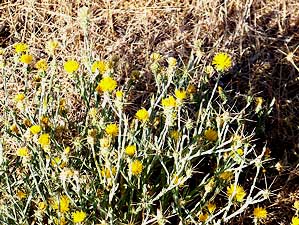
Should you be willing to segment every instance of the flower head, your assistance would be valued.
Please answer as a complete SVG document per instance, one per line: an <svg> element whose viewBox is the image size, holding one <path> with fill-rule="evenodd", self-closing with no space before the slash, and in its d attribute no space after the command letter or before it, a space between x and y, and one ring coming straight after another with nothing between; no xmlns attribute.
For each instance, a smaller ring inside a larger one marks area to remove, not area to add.
<svg viewBox="0 0 299 225"><path fill-rule="evenodd" d="M222 72L228 70L232 65L231 57L228 54L220 52L221 53L217 53L214 57L212 63L215 67L216 70Z"/></svg>
<svg viewBox="0 0 299 225"><path fill-rule="evenodd" d="M210 214L214 213L214 212L216 209L216 204L211 202L209 202L207 206L209 213L212 213Z"/></svg>
<svg viewBox="0 0 299 225"><path fill-rule="evenodd" d="M99 83L97 87L96 86L96 91L101 92L111 92L117 87L117 83L113 78L109 77L104 77Z"/></svg>
<svg viewBox="0 0 299 225"><path fill-rule="evenodd" d="M23 199L26 198L26 196L27 196L25 192L19 190L19 192L18 190L16 194L20 201L21 200Z"/></svg>
<svg viewBox="0 0 299 225"><path fill-rule="evenodd" d="M131 170L132 174L136 176L140 175L143 169L143 166L141 161L137 160L136 160L132 162L131 165Z"/></svg>
<svg viewBox="0 0 299 225"><path fill-rule="evenodd" d="M259 220L261 219L265 219L267 216L267 210L261 207L258 207L254 208L253 214L255 219Z"/></svg>
<svg viewBox="0 0 299 225"><path fill-rule="evenodd" d="M38 140L38 143L43 147L41 148L45 148L49 146L50 144L50 138L49 134L45 133L46 134L41 134Z"/></svg>
<svg viewBox="0 0 299 225"><path fill-rule="evenodd" d="M162 99L162 106L165 108L171 108L176 107L176 101L173 96L169 96L169 97Z"/></svg>
<svg viewBox="0 0 299 225"><path fill-rule="evenodd" d="M136 117L139 121L144 122L148 121L149 117L149 112L145 109L143 108L137 111L135 117L136 115Z"/></svg>
<svg viewBox="0 0 299 225"><path fill-rule="evenodd" d="M86 217L86 213L82 211L77 211L73 213L72 212L73 222L75 223L79 223L83 222Z"/></svg>
<svg viewBox="0 0 299 225"><path fill-rule="evenodd" d="M20 42L21 43L17 43L14 45L15 51L17 54L20 53L27 52L29 48L27 44Z"/></svg>
<svg viewBox="0 0 299 225"><path fill-rule="evenodd" d="M24 93L19 93L15 95L14 100L14 101L18 103L18 102L22 102L25 98L25 97Z"/></svg>
<svg viewBox="0 0 299 225"><path fill-rule="evenodd" d="M121 101L123 97L123 91L119 90L118 91L117 90L115 94L117 99L117 100Z"/></svg>
<svg viewBox="0 0 299 225"><path fill-rule="evenodd" d="M181 135L181 133L177 130L173 130L170 132L170 136L173 140L178 141Z"/></svg>
<svg viewBox="0 0 299 225"><path fill-rule="evenodd" d="M94 73L98 70L100 74L104 75L103 74L108 70L108 63L104 61L100 61L102 60L98 61L95 61L92 65L91 71Z"/></svg>
<svg viewBox="0 0 299 225"><path fill-rule="evenodd" d="M114 167L110 168L112 169L105 167L104 166L101 170L101 173L102 177L110 178L111 176L111 171L113 176L114 175L116 174L116 168Z"/></svg>
<svg viewBox="0 0 299 225"><path fill-rule="evenodd" d="M155 62L159 61L162 57L160 53L154 52L150 55L150 59Z"/></svg>
<svg viewBox="0 0 299 225"><path fill-rule="evenodd" d="M65 62L64 65L64 69L66 72L71 74L72 73L76 72L79 68L79 63L75 60L69 60Z"/></svg>
<svg viewBox="0 0 299 225"><path fill-rule="evenodd" d="M176 98L180 101L182 101L186 98L187 92L183 90L177 90L179 89L175 90L175 94Z"/></svg>
<svg viewBox="0 0 299 225"><path fill-rule="evenodd" d="M35 65L35 66L38 70L43 72L47 70L48 66L47 61L44 59L42 59L38 61Z"/></svg>
<svg viewBox="0 0 299 225"><path fill-rule="evenodd" d="M52 200L52 204L51 205L53 209L58 210L62 213L68 212L69 210L69 206L70 202L69 198L65 195L64 195L60 197L59 201L55 200Z"/></svg>
<svg viewBox="0 0 299 225"><path fill-rule="evenodd" d="M105 130L107 134L113 136L117 136L119 131L117 124L111 124L107 125L107 126Z"/></svg>
<svg viewBox="0 0 299 225"><path fill-rule="evenodd" d="M40 131L41 133L41 126L39 125L34 125L30 127L30 132L34 135L39 133Z"/></svg>
<svg viewBox="0 0 299 225"><path fill-rule="evenodd" d="M299 225L299 217L295 216L293 218L292 216L292 221L291 225Z"/></svg>
<svg viewBox="0 0 299 225"><path fill-rule="evenodd" d="M29 64L32 62L33 58L33 56L29 54L23 54L20 58L20 62L21 62L28 65Z"/></svg>
<svg viewBox="0 0 299 225"><path fill-rule="evenodd" d="M246 196L246 192L244 190L242 186L238 185L231 184L228 188L227 186L227 193L228 197L234 197L232 198L239 202L242 202L245 196Z"/></svg>
<svg viewBox="0 0 299 225"><path fill-rule="evenodd" d="M210 128L206 130L205 130L204 134L206 139L209 141L216 141L218 139L218 135L216 131Z"/></svg>
<svg viewBox="0 0 299 225"><path fill-rule="evenodd" d="M177 64L177 60L173 57L169 57L167 60L169 68L170 67L175 67Z"/></svg>
<svg viewBox="0 0 299 225"><path fill-rule="evenodd" d="M130 156L133 156L135 154L136 150L136 146L134 145L130 145L125 148L125 153Z"/></svg>
<svg viewBox="0 0 299 225"><path fill-rule="evenodd" d="M29 154L29 152L27 148L25 147L21 147L23 148L19 148L16 153L17 155L18 156L23 157L27 157Z"/></svg>

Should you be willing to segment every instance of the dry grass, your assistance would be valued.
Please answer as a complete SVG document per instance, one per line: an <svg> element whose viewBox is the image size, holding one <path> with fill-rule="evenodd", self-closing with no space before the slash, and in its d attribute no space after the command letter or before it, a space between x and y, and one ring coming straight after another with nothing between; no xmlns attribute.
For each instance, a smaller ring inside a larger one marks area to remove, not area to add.
<svg viewBox="0 0 299 225"><path fill-rule="evenodd" d="M42 1L15 1L0 1L0 46L11 48L15 42L23 41L29 44L34 51L34 55L41 58L45 56L44 47L45 42L51 39L60 41L61 47L59 55L81 60L84 36L77 17L78 8L85 6L90 7L91 17L90 28L88 32L93 57L103 59L114 57L118 59L121 73L117 75L120 82L126 83L134 70L141 70L141 76L134 86L138 97L134 102L142 104L146 97L140 90L153 91L151 86L153 79L149 73L145 63L153 51L159 52L164 55L180 57L186 62L192 52L197 50L194 42L199 39L202 43L202 53L203 61L210 59L212 54L220 50L228 51L234 57L235 65L230 75L222 80L224 86L230 87L237 94L241 95L262 96L268 104L275 98L274 109L267 118L251 118L258 121L260 129L258 138L261 144L268 143L274 160L273 167L279 160L284 167L280 173L274 168L269 168L269 177L278 177L272 187L277 195L272 198L273 203L268 209L271 215L267 224L287 224L293 213L290 207L294 199L299 199L299 189L297 181L298 173L299 125L298 117L299 107L299 72L286 56L290 51L294 53L293 61L298 67L299 63L299 16L299 6L297 0L233 0L229 1L211 0L202 1L190 0L173 0L125 1L121 0L113 1L60 1L52 0ZM66 83L62 75L59 82L65 82L65 90L64 97L68 98L73 105L78 104L78 96L74 95L71 86ZM11 92L18 92L23 88L16 80L9 84ZM1 77L1 84L0 97L4 96ZM237 224L249 224L244 220L235 222ZM64 57L58 60L65 61ZM76 116L80 118L80 112Z"/></svg>

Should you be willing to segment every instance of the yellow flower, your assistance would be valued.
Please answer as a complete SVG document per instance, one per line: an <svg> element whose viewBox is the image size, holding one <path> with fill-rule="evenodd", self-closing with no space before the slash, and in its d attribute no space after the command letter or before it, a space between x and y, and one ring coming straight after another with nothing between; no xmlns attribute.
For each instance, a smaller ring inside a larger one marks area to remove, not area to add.
<svg viewBox="0 0 299 225"><path fill-rule="evenodd" d="M14 101L18 103L18 102L22 102L25 98L25 95L23 93L19 93L15 95L14 100Z"/></svg>
<svg viewBox="0 0 299 225"><path fill-rule="evenodd" d="M244 190L242 186L236 185L236 188L234 184L232 184L228 187L227 188L227 193L228 197L232 197L233 196L233 198L239 202L242 202L245 196L246 196L246 192ZM234 194L234 196L232 195Z"/></svg>
<svg viewBox="0 0 299 225"><path fill-rule="evenodd" d="M5 51L5 49L1 48L0 49L0 56L3 55L4 55Z"/></svg>
<svg viewBox="0 0 299 225"><path fill-rule="evenodd" d="M119 132L117 124L111 124L107 125L107 126L105 130L107 134L113 136L117 136L118 134L118 130Z"/></svg>
<svg viewBox="0 0 299 225"><path fill-rule="evenodd" d="M265 219L267 216L267 210L261 207L258 207L254 208L253 214L255 219L259 220L261 219Z"/></svg>
<svg viewBox="0 0 299 225"><path fill-rule="evenodd" d="M198 216L200 222L205 222L208 218L208 214L206 213L204 214L202 213L201 212Z"/></svg>
<svg viewBox="0 0 299 225"><path fill-rule="evenodd" d="M216 204L211 202L209 202L207 206L209 213L212 213L210 214L214 213L214 212L216 209Z"/></svg>
<svg viewBox="0 0 299 225"><path fill-rule="evenodd" d="M20 53L27 52L28 50L28 45L24 43L17 43L14 45L15 51L17 54Z"/></svg>
<svg viewBox="0 0 299 225"><path fill-rule="evenodd" d="M140 175L143 169L143 166L141 162L142 161L136 160L132 162L131 165L131 170L132 174L136 176Z"/></svg>
<svg viewBox="0 0 299 225"><path fill-rule="evenodd" d="M224 71L229 69L230 67L231 69L232 63L231 58L228 54L220 52L221 53L217 53L214 57L212 63L215 67L216 70L219 71L223 72Z"/></svg>
<svg viewBox="0 0 299 225"><path fill-rule="evenodd" d="M99 83L97 87L96 86L96 91L99 92L111 92L117 87L117 83L113 78L109 77L104 77Z"/></svg>
<svg viewBox="0 0 299 225"><path fill-rule="evenodd" d="M116 97L118 100L122 100L123 96L123 92L119 90L120 91L116 91L116 94L115 92Z"/></svg>
<svg viewBox="0 0 299 225"><path fill-rule="evenodd" d="M31 121L27 118L24 118L23 120L23 124L27 127L31 127L32 125Z"/></svg>
<svg viewBox="0 0 299 225"><path fill-rule="evenodd" d="M178 100L182 101L186 98L186 94L187 92L183 90L175 90L175 95Z"/></svg>
<svg viewBox="0 0 299 225"><path fill-rule="evenodd" d="M192 94L196 93L196 88L193 84L189 84L187 88L187 92L188 94Z"/></svg>
<svg viewBox="0 0 299 225"><path fill-rule="evenodd" d="M162 106L165 108L171 108L176 107L176 101L173 96L170 96L167 98L162 99Z"/></svg>
<svg viewBox="0 0 299 225"><path fill-rule="evenodd" d="M69 206L70 202L69 198L65 195L64 195L60 197L59 201L55 200L51 200L51 205L53 209L58 210L62 213L68 212L69 210Z"/></svg>
<svg viewBox="0 0 299 225"><path fill-rule="evenodd" d="M175 67L177 64L177 60L173 57L169 57L167 60L169 68L170 67Z"/></svg>
<svg viewBox="0 0 299 225"><path fill-rule="evenodd" d="M38 204L38 208L40 211L44 211L45 210L47 206L46 202L39 202Z"/></svg>
<svg viewBox="0 0 299 225"><path fill-rule="evenodd" d="M26 198L26 193L22 191L17 191L17 193L16 194L20 201L21 200L23 199Z"/></svg>
<svg viewBox="0 0 299 225"><path fill-rule="evenodd" d="M104 61L95 61L92 65L91 71L93 72L91 73L95 73L97 69L99 72L99 73L103 75L108 69L108 63Z"/></svg>
<svg viewBox="0 0 299 225"><path fill-rule="evenodd" d="M111 142L110 138L104 137L100 139L100 147L103 148L108 148L110 146Z"/></svg>
<svg viewBox="0 0 299 225"><path fill-rule="evenodd" d="M111 176L111 172L112 172L113 175L117 174L116 173L116 168L114 167L111 168L111 171L110 173L110 169L106 167L107 168L103 167L101 170L101 173L102 177L110 178Z"/></svg>
<svg viewBox="0 0 299 225"><path fill-rule="evenodd" d="M170 133L170 137L176 141L178 141L178 140L181 135L181 133L177 130L172 130Z"/></svg>
<svg viewBox="0 0 299 225"><path fill-rule="evenodd" d="M295 216L293 217L292 218L292 224L290 225L299 225L299 217Z"/></svg>
<svg viewBox="0 0 299 225"><path fill-rule="evenodd" d="M221 173L219 177L223 180L228 181L232 179L233 177L233 173L230 171L225 171Z"/></svg>
<svg viewBox="0 0 299 225"><path fill-rule="evenodd" d="M37 134L41 132L41 126L37 125L34 125L30 127L30 131L33 135Z"/></svg>
<svg viewBox="0 0 299 225"><path fill-rule="evenodd" d="M59 218L54 218L54 221L55 225L66 225L67 223L67 221L66 221L64 216L62 216L58 219Z"/></svg>
<svg viewBox="0 0 299 225"><path fill-rule="evenodd" d="M155 62L159 61L162 57L160 53L154 52L150 55L150 59Z"/></svg>
<svg viewBox="0 0 299 225"><path fill-rule="evenodd" d="M143 108L137 111L135 117L136 115L136 117L139 121L144 122L148 121L149 117L149 112L145 109Z"/></svg>
<svg viewBox="0 0 299 225"><path fill-rule="evenodd" d="M296 200L293 205L293 207L297 210L299 210L299 200Z"/></svg>
<svg viewBox="0 0 299 225"><path fill-rule="evenodd" d="M46 134L41 134L38 140L39 144L43 147L41 148L45 148L49 146L50 144L50 138L49 134L45 133Z"/></svg>
<svg viewBox="0 0 299 225"><path fill-rule="evenodd" d="M30 64L32 62L33 58L33 56L29 54L25 54L20 57L20 62L24 63L25 64Z"/></svg>
<svg viewBox="0 0 299 225"><path fill-rule="evenodd" d="M125 153L130 156L133 156L135 154L136 150L136 146L134 145L130 145L125 148Z"/></svg>
<svg viewBox="0 0 299 225"><path fill-rule="evenodd" d="M47 70L48 66L47 61L44 59L42 59L38 61L35 65L35 66L38 70L43 72Z"/></svg>
<svg viewBox="0 0 299 225"><path fill-rule="evenodd" d="M10 126L10 130L16 134L20 133L19 132L19 130L16 124L14 124Z"/></svg>
<svg viewBox="0 0 299 225"><path fill-rule="evenodd" d="M49 55L53 55L55 54L55 50L59 47L59 45L58 41L52 40L51 40L47 42L46 45L46 51Z"/></svg>
<svg viewBox="0 0 299 225"><path fill-rule="evenodd" d="M210 128L206 130L205 130L204 134L206 139L209 141L216 141L218 139L218 135L216 131Z"/></svg>
<svg viewBox="0 0 299 225"><path fill-rule="evenodd" d="M86 213L82 211L77 211L73 213L72 212L73 221L74 223L78 223L83 222L86 217Z"/></svg>
<svg viewBox="0 0 299 225"><path fill-rule="evenodd" d="M71 74L72 73L76 72L79 68L79 63L75 60L69 60L65 62L64 65L64 69L66 72Z"/></svg>
<svg viewBox="0 0 299 225"><path fill-rule="evenodd" d="M25 147L21 147L23 148L19 148L16 153L18 155L16 156L25 157L29 155L29 152L27 148Z"/></svg>

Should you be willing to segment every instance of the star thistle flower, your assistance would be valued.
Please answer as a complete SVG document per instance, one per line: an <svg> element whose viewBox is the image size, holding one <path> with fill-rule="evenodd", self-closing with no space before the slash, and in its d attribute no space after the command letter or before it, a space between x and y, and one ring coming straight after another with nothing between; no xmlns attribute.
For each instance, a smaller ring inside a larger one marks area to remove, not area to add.
<svg viewBox="0 0 299 225"><path fill-rule="evenodd" d="M186 98L187 92L183 90L175 90L175 95L178 100L182 101Z"/></svg>
<svg viewBox="0 0 299 225"><path fill-rule="evenodd" d="M119 131L117 124L111 124L107 125L107 126L105 130L107 134L113 136L117 136Z"/></svg>
<svg viewBox="0 0 299 225"><path fill-rule="evenodd" d="M48 65L45 59L42 59L38 61L35 65L35 66L38 70L43 72L47 70L48 66Z"/></svg>
<svg viewBox="0 0 299 225"><path fill-rule="evenodd" d="M33 58L33 56L29 54L25 54L20 57L20 62L21 62L28 65L29 64L32 62Z"/></svg>
<svg viewBox="0 0 299 225"><path fill-rule="evenodd" d="M15 51L17 54L25 52L27 52L29 48L27 44L20 42L21 43L17 43L14 45Z"/></svg>
<svg viewBox="0 0 299 225"><path fill-rule="evenodd" d="M14 100L14 101L18 103L18 102L22 102L25 98L25 95L23 93L19 93L15 95Z"/></svg>
<svg viewBox="0 0 299 225"><path fill-rule="evenodd" d="M231 68L232 64L231 58L228 54L220 52L221 53L217 53L214 57L212 63L217 71L223 72Z"/></svg>
<svg viewBox="0 0 299 225"><path fill-rule="evenodd" d="M86 217L86 213L82 211L77 211L73 213L72 212L73 222L75 223L79 223L83 222Z"/></svg>
<svg viewBox="0 0 299 225"><path fill-rule="evenodd" d="M255 219L259 220L261 219L265 219L267 216L267 210L261 207L258 207L254 208L253 214Z"/></svg>
<svg viewBox="0 0 299 225"><path fill-rule="evenodd" d="M299 225L299 217L295 216L293 218L292 216L292 221L291 225Z"/></svg>
<svg viewBox="0 0 299 225"><path fill-rule="evenodd" d="M50 144L50 138L49 134L45 133L46 134L41 134L38 140L38 143L43 147L41 148L45 148L49 146Z"/></svg>
<svg viewBox="0 0 299 225"><path fill-rule="evenodd" d="M108 63L104 61L99 60L101 61L96 61L92 64L92 68L91 69L92 73L94 73L98 70L100 74L104 75L103 74L108 70Z"/></svg>
<svg viewBox="0 0 299 225"><path fill-rule="evenodd" d="M70 74L76 72L79 68L79 63L75 60L69 60L65 62L64 65L64 70L68 73Z"/></svg>
<svg viewBox="0 0 299 225"><path fill-rule="evenodd" d="M141 161L137 160L136 160L132 162L131 165L131 170L132 174L136 176L140 175L143 169L143 166Z"/></svg>
<svg viewBox="0 0 299 225"><path fill-rule="evenodd" d="M170 96L167 98L162 99L162 106L165 108L171 108L176 107L176 101L173 96Z"/></svg>
<svg viewBox="0 0 299 225"><path fill-rule="evenodd" d="M34 125L30 127L30 132L34 135L39 133L40 131L41 133L41 126L37 125Z"/></svg>
<svg viewBox="0 0 299 225"><path fill-rule="evenodd" d="M233 200L234 199L239 202L242 202L245 196L246 196L246 192L244 190L242 186L238 185L231 184L228 188L227 186L227 195L228 197L232 197L233 196ZM234 197L233 195L234 194Z"/></svg>
<svg viewBox="0 0 299 225"><path fill-rule="evenodd" d="M55 200L52 200L52 204L51 205L53 209L58 210L62 213L65 213L69 211L69 206L70 202L69 198L65 195L64 195L60 197L59 201Z"/></svg>
<svg viewBox="0 0 299 225"><path fill-rule="evenodd" d="M96 86L96 91L99 92L111 92L117 87L117 83L113 78L109 77L104 77L99 83L97 87Z"/></svg>
<svg viewBox="0 0 299 225"><path fill-rule="evenodd" d="M137 111L135 117L136 115L136 117L139 121L144 122L148 121L149 117L149 112L145 109L143 108Z"/></svg>
<svg viewBox="0 0 299 225"><path fill-rule="evenodd" d="M130 156L133 156L135 154L136 150L136 146L134 145L130 145L125 148L125 153Z"/></svg>
<svg viewBox="0 0 299 225"><path fill-rule="evenodd" d="M216 141L218 139L218 135L216 131L210 128L206 130L205 130L204 134L206 139L209 141Z"/></svg>
<svg viewBox="0 0 299 225"><path fill-rule="evenodd" d="M25 147L21 147L23 148L19 148L16 153L18 155L16 156L25 157L29 155L28 149Z"/></svg>

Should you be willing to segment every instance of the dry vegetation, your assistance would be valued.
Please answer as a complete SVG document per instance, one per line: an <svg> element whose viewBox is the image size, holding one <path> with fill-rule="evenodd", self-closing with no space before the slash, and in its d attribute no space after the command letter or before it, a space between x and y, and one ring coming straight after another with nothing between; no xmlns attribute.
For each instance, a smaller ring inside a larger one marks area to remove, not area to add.
<svg viewBox="0 0 299 225"><path fill-rule="evenodd" d="M173 57L177 59L181 67L188 64L191 56L196 56L201 63L194 76L188 81L200 88L201 76L217 52L228 52L232 57L233 67L218 81L227 92L227 99L238 99L238 101L231 101L234 105L236 112L240 112L249 103L245 99L263 97L263 110L259 113L255 113L255 107L250 105L252 112L246 112L246 135L251 137L256 153L261 154L265 145L271 160L264 165L265 172L256 183L265 189L265 183L270 186L271 196L263 205L267 208L268 214L265 224L291 224L291 220L295 213L293 206L294 201L299 199L298 171L299 151L299 33L299 3L295 0L176 0L161 0L135 1L131 0L99 1L57 1L53 0L41 1L0 1L0 47L5 48L5 57L13 57L14 53L13 45L18 42L28 43L31 52L35 59L46 58L52 60L45 51L45 43L50 40L57 40L60 44L56 57L58 67L62 68L63 63L69 59L75 59L84 63L87 53L93 59L100 59L113 62L115 67L115 77L119 86L130 87L130 91L127 95L128 102L133 103L125 107L126 114L132 117L141 106L147 108L152 107L147 98L156 92L155 78L150 67L150 55L154 52L158 52L166 58ZM84 117L85 109L84 102L74 84L70 82L63 69L58 69L54 83L61 85L58 98L66 99L68 107L73 111L69 119L74 124L79 123ZM5 90L3 74L0 78L0 100L9 95L8 106L13 107L13 99L16 93L23 92L25 83L21 69L16 71L15 75L9 78ZM239 216L232 219L229 224L252 224L252 205ZM88 7L90 15L88 29L82 29L82 21L78 16L78 10L84 6ZM31 89L26 95L33 96L37 85L33 78L38 73L34 70L28 77L28 84ZM245 186L250 188L255 172L251 167L242 177ZM217 81L212 77L205 85L212 89ZM4 181L2 172L1 179L0 196L4 198ZM67 134L69 137L78 135L74 125ZM7 121L0 119L0 127L3 131ZM18 143L8 142L13 148L17 149ZM4 114L4 104L1 104L0 112ZM4 202L0 200L1 208L6 207ZM171 224L176 224L180 220L172 220ZM190 185L198 184L195 178ZM202 170L206 170L212 165L208 164ZM165 59L161 66L168 66ZM254 137L248 135L254 130ZM223 203L223 198L218 201ZM4 215L0 215L3 221Z"/></svg>

